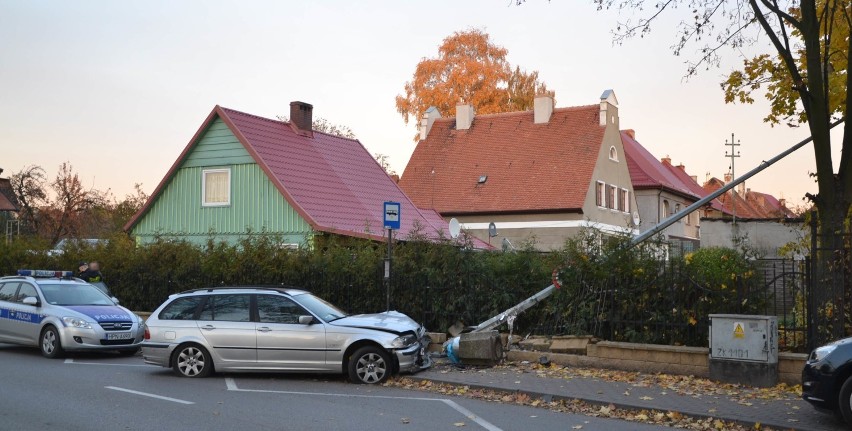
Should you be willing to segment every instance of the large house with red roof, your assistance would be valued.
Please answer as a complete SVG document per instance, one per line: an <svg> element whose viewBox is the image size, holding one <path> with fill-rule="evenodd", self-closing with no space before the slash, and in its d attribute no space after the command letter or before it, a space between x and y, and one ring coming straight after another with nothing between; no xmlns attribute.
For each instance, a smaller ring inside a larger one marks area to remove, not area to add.
<svg viewBox="0 0 852 431"><path fill-rule="evenodd" d="M312 105L301 102L292 102L289 122L265 118L217 106L209 114L140 211L123 228L142 243L161 237L204 243L209 239L233 243L252 235L275 235L281 238L282 244L291 246L310 245L316 236L339 235L380 240L385 238L383 223L383 201L400 202L401 229L395 234L402 240L414 235L437 238L447 231L447 224L436 212L418 209L358 140L345 138L312 130Z"/></svg>
<svg viewBox="0 0 852 431"><path fill-rule="evenodd" d="M436 210L445 220L456 218L465 230L483 240L500 241L505 238L515 245L530 239L540 251L562 248L566 239L587 227L595 227L604 231L635 233L634 216L636 201L619 128L618 102L613 92L607 89L596 104L555 109L552 97L540 96L535 99L533 111L476 115L471 105L458 105L454 117L443 117L434 107L425 113L420 125L420 139L399 183L417 207ZM499 237L491 239L488 228L491 223L495 224Z"/></svg>

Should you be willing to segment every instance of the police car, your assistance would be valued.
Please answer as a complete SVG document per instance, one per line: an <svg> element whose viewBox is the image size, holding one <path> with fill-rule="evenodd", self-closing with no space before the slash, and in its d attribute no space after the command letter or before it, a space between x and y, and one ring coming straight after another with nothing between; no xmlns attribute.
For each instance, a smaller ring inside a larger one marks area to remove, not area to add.
<svg viewBox="0 0 852 431"><path fill-rule="evenodd" d="M104 350L117 351L122 354L133 355L138 351L144 336L144 320L125 308L117 305L116 301L97 288L80 279L73 278L71 271L19 270L17 276L0 277L0 342L39 347L43 356L50 358L59 358L67 351L91 351Z"/></svg>

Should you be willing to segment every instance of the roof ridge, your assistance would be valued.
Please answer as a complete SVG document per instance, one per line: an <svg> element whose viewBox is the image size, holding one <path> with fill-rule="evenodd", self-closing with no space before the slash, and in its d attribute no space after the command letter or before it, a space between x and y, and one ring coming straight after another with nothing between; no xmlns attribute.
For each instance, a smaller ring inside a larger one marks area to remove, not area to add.
<svg viewBox="0 0 852 431"><path fill-rule="evenodd" d="M475 114L473 119L480 118L511 117L533 114L535 110L526 110L522 111L512 111L495 113L481 114ZM561 112L578 111L586 109L596 108L599 106L593 104L589 105L583 105L564 107L554 108L553 113ZM437 121L455 119L455 116L446 116L435 120Z"/></svg>
<svg viewBox="0 0 852 431"><path fill-rule="evenodd" d="M233 109L219 106L220 108L226 111L243 115L258 119L281 124L289 125L293 122L290 121L286 121L278 119L273 119L256 115ZM351 141L355 141L360 142L357 138L349 138L342 136L313 129L311 130L313 133L317 133L332 137Z"/></svg>

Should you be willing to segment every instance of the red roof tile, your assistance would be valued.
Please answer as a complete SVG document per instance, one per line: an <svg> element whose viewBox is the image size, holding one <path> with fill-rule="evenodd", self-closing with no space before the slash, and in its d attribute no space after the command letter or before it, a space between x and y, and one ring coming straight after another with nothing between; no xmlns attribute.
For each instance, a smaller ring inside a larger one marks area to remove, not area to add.
<svg viewBox="0 0 852 431"><path fill-rule="evenodd" d="M701 196L694 191L681 177L667 167L626 132L622 130L621 135L622 142L626 156L632 184L634 189L663 188L692 200L697 201ZM693 182L687 175L688 182Z"/></svg>
<svg viewBox="0 0 852 431"><path fill-rule="evenodd" d="M659 160L648 151L626 131L622 131L621 136L634 189L653 189L662 188L674 193L679 194L693 201L697 201L711 193L703 188L681 167L672 166L669 162ZM709 205L717 211L728 212L718 199L714 199Z"/></svg>
<svg viewBox="0 0 852 431"><path fill-rule="evenodd" d="M728 192L718 198L724 206L726 213L730 215L736 210L736 217L746 219L773 219L793 217L793 213L777 199L773 196L768 194L749 190L747 189L745 194ZM709 180L703 187L709 193L719 189L726 183L714 177Z"/></svg>
<svg viewBox="0 0 852 431"><path fill-rule="evenodd" d="M386 201L400 202L402 226L397 235L403 239L415 231L415 226L420 226L421 234L437 239L439 231L448 232L447 223L429 213L424 214L414 205L359 141L314 131L311 136L297 133L289 123L257 116L217 106L149 200L151 204L167 179L173 174L205 128L216 117L221 117L286 199L315 230L380 240L384 238L382 204ZM128 231L148 207L144 208L124 227Z"/></svg>
<svg viewBox="0 0 852 431"><path fill-rule="evenodd" d="M469 130L456 130L454 117L436 119L427 137L418 143L399 183L416 205L422 208L432 208L444 215L455 214L560 211L581 211L603 139L604 127L599 125L599 105L554 109L548 124L534 124L532 111L482 115L476 115ZM483 184L478 183L480 176L488 176Z"/></svg>

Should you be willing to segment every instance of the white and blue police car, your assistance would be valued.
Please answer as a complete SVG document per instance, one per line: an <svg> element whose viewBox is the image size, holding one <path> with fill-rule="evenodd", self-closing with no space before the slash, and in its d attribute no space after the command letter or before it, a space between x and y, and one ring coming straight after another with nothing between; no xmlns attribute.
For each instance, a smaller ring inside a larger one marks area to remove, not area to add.
<svg viewBox="0 0 852 431"><path fill-rule="evenodd" d="M96 351L100 350L117 351L122 354L132 355L137 352L144 337L145 328L143 320L98 289L82 280L73 277L71 271L31 270L19 270L17 276L0 277L0 342L39 347L43 356L50 358L59 358L67 351Z"/></svg>

